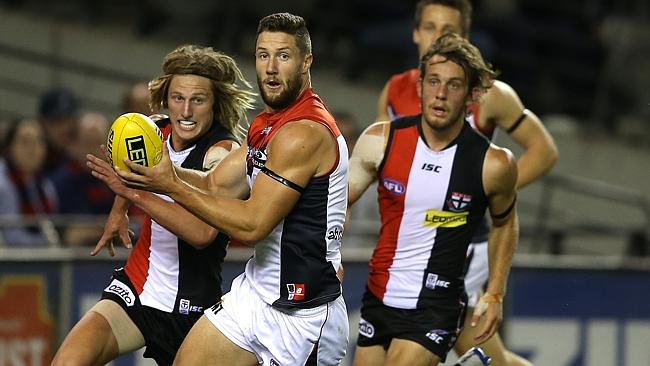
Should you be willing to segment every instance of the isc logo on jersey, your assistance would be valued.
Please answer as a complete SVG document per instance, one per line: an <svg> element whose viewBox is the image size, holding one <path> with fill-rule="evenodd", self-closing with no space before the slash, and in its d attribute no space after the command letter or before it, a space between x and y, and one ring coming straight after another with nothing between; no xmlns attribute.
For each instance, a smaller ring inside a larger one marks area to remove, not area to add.
<svg viewBox="0 0 650 366"><path fill-rule="evenodd" d="M159 162L162 156L163 140L162 132L148 116L138 113L127 113L120 116L113 122L107 138L107 148L111 164L121 170L126 171L131 171L123 161L123 158L127 158L135 163L146 166L154 166Z"/></svg>
<svg viewBox="0 0 650 366"><path fill-rule="evenodd" d="M447 228L458 227L466 224L469 212L465 212L457 213L445 211L435 210L427 210L425 217L424 224L426 226L437 228Z"/></svg>
<svg viewBox="0 0 650 366"><path fill-rule="evenodd" d="M437 344L441 344L445 339L445 337L449 335L449 332L446 331L441 329L434 329L427 332L426 337L430 339Z"/></svg>

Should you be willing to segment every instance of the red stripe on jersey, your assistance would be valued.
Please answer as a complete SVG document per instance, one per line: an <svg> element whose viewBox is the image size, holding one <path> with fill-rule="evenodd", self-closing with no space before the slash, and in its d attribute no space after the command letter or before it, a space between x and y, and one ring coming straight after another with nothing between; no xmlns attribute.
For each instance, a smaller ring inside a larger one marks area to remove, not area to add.
<svg viewBox="0 0 650 366"><path fill-rule="evenodd" d="M390 274L389 270L392 265L397 245L398 236L404 210L404 203L410 170L416 150L419 133L416 124L410 128L393 130L393 135L391 141L391 146L387 147L383 169L380 173L380 180L378 185L379 207L381 214L381 227L379 239L370 263L368 286L371 292L378 298L383 300Z"/></svg>
<svg viewBox="0 0 650 366"><path fill-rule="evenodd" d="M324 125L336 139L341 133L332 115L318 95L314 93L312 89L308 87L292 105L285 109L273 114L267 112L263 112L257 115L250 126L247 138L248 147L262 148L267 146L273 136L286 124L294 121L309 120ZM339 164L340 158L339 149L336 149L336 160L332 167L327 173L321 176L327 176L333 173Z"/></svg>
<svg viewBox="0 0 650 366"><path fill-rule="evenodd" d="M149 261L151 249L151 225L152 221L149 216L145 216L143 222L139 238L130 255L125 266L125 271L138 293L141 294L148 274L149 266Z"/></svg>

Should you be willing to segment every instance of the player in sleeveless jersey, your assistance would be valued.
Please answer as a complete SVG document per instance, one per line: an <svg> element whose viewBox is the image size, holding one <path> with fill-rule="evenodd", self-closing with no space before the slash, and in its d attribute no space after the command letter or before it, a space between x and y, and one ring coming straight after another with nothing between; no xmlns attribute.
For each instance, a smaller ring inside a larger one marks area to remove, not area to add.
<svg viewBox="0 0 650 366"><path fill-rule="evenodd" d="M255 56L258 83L265 107L250 126L245 144L231 154L204 180L194 179L191 186L186 179L193 178L171 165L166 151L159 165L150 168L128 164L136 173L118 173L131 185L166 194L214 227L255 248L254 255L248 262L244 273L234 280L230 291L197 322L180 348L174 364L227 365L302 365L307 364L338 365L345 354L348 332L347 314L337 273L341 265L340 244L347 202L347 148L331 114L311 88L310 69L312 62L311 41L303 18L287 13L278 13L262 18L258 27Z"/></svg>
<svg viewBox="0 0 650 366"><path fill-rule="evenodd" d="M139 240L131 252L124 268L117 269L103 293L102 298L79 322L68 335L54 359L53 365L67 364L84 365L104 364L120 355L146 346L145 357L152 357L159 365L170 365L184 337L206 308L213 304L221 296L221 269L228 238L192 215L167 197L127 188L118 178L109 164L95 157L89 156L89 164L97 177L102 180L118 195L103 234L91 255L96 255L104 246L114 256L113 241L131 247L127 232L128 222L126 211L130 203L140 206L146 214ZM250 87L231 57L211 49L189 45L177 48L166 56L163 65L163 75L150 83L153 109L168 108L170 118L155 117L165 136L165 143L175 165L199 171L209 170L238 145L236 136L238 124L251 106L253 93L239 85Z"/></svg>
<svg viewBox="0 0 650 366"><path fill-rule="evenodd" d="M516 247L518 226L515 205L516 164L511 153L490 143L465 122L466 107L477 99L490 86L495 75L483 61L478 50L460 36L448 34L439 38L423 57L420 68L422 77L417 85L424 114L386 122L379 122L369 127L358 140L350 161L349 204L354 203L373 181L377 179L382 227L377 245L371 259L367 289L364 295L354 365L437 365L452 347L462 328L466 297L463 284L463 272L466 251L472 236L487 207L493 219L490 235L490 276L487 291L478 304L472 319L485 318L476 338L476 343L482 343L494 334L502 317L501 299L505 291L512 256Z"/></svg>
<svg viewBox="0 0 650 366"><path fill-rule="evenodd" d="M510 136L522 149L523 153L517 161L518 169L517 189L522 188L540 178L551 170L558 158L558 151L554 141L537 116L529 110L525 109L517 93L506 83L496 80L493 85L482 98L480 102L470 104L467 119L473 127L492 140L495 136L497 128L506 131ZM469 38L472 7L468 0L422 0L417 3L414 17L413 40L422 56L430 45L443 33L453 32ZM383 89L378 102L378 121L393 119L402 116L420 114L421 110L416 88L419 73L419 69L411 69L391 77ZM469 306L473 307L484 288L488 277L487 255L487 221L479 226L468 252L470 260L465 282L469 298ZM513 366L530 365L528 361L513 353L506 350L498 334L482 346L493 359L494 363ZM467 327L455 346L457 353L462 354L473 346L474 328ZM466 324L470 321L469 311Z"/></svg>

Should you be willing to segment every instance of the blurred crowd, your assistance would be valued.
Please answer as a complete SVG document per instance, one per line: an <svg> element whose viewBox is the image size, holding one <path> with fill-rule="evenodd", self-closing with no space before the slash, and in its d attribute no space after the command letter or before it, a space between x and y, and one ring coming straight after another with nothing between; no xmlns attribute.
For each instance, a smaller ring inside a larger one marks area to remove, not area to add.
<svg viewBox="0 0 650 366"><path fill-rule="evenodd" d="M94 178L86 166L86 154L104 156L99 146L105 143L110 124L108 117L96 111L84 109L78 96L71 89L56 87L44 92L40 97L37 111L31 116L17 118L1 126L0 133L0 231L0 246L15 247L34 247L62 244L68 246L94 245L101 236L105 219L113 204L114 195L102 182ZM151 114L148 103L149 95L146 82L137 82L125 91L122 104L123 112L135 112ZM131 212L137 217L140 212Z"/></svg>

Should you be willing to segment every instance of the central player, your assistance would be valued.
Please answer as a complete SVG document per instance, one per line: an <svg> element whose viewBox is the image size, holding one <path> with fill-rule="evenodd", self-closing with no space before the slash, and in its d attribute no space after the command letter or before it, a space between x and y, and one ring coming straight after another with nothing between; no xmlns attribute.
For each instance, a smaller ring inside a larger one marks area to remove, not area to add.
<svg viewBox="0 0 650 366"><path fill-rule="evenodd" d="M245 272L233 281L230 292L195 324L180 349L174 364L245 366L250 365L304 365L310 360L322 365L338 365L343 358L347 344L348 328L347 314L337 273L341 262L341 236L347 204L347 148L333 118L321 100L311 89L310 68L313 60L310 37L303 18L286 13L279 13L262 18L258 28L255 56L258 82L266 110L255 118L248 132L246 144L226 157L212 173L205 177L172 166L165 151L158 166L149 168L130 163L129 167L139 174L118 172L130 185L165 194L220 231L255 247L255 254L247 263Z"/></svg>

